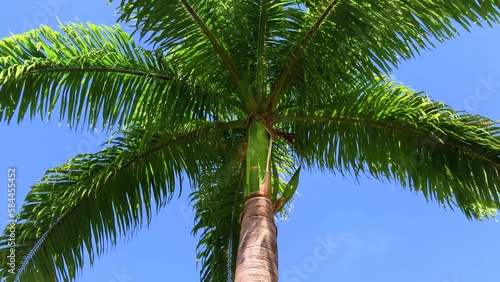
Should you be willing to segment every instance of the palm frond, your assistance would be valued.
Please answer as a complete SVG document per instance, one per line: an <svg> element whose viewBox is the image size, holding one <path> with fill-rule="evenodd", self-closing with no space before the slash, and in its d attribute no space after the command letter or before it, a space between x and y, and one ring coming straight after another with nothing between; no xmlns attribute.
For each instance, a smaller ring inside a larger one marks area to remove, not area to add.
<svg viewBox="0 0 500 282"><path fill-rule="evenodd" d="M158 51L147 51L135 45L133 39L118 26L107 27L94 25L71 24L61 27L64 35L46 26L23 34L11 36L0 41L0 120L9 122L17 114L18 123L28 114L32 119L35 115L49 118L54 110L59 109L59 118L61 122L65 117L70 126L75 126L82 122L93 128L100 119L104 129L126 124L132 119L147 112L154 116L179 113L179 108L198 117L205 116L221 107L214 105L199 106L201 101L212 103L215 94L209 96L209 90L194 85L170 63L168 58ZM229 94L224 102L226 106L230 99ZM195 93L200 100L191 99Z"/></svg>
<svg viewBox="0 0 500 282"><path fill-rule="evenodd" d="M203 121L169 121L167 127L161 123L134 126L122 132L109 141L107 148L95 154L81 154L59 167L47 171L44 178L34 185L27 196L16 225L17 238L16 254L21 260L17 275L21 280L50 281L57 277L67 281L73 279L84 264L84 255L88 255L91 265L96 256L100 256L108 246L116 245L118 238L131 235L140 227L150 222L153 211L157 211L169 201L177 188L181 189L181 179L185 176L195 184L198 179L199 171L208 168L225 143L221 141L226 131L241 126L239 122L220 124ZM8 253L7 236L3 236L0 241L0 251L4 264ZM1 274L12 279L12 275L5 271Z"/></svg>
<svg viewBox="0 0 500 282"><path fill-rule="evenodd" d="M219 40L219 33L226 27L228 11L233 8L229 1L170 1L136 1L122 0L119 9L120 16L119 20L127 22L134 21L136 30L140 30L140 35L147 38L147 42L154 44L177 60L182 61L182 67L193 77L197 78L197 82L201 84L209 82L212 86L219 83L218 88L225 91L237 93L244 105L248 111L256 107L253 97L248 91L248 86L242 79L240 74L227 50L227 45Z"/></svg>
<svg viewBox="0 0 500 282"><path fill-rule="evenodd" d="M434 48L436 43L445 41L458 35L458 24L468 31L472 25L492 25L500 22L500 3L494 0L480 1L461 0L457 1L416 1L399 0L395 1L340 1L335 7L307 45L300 61L301 68L295 71L305 73L309 79L319 80L305 82L295 78L293 85L302 87L320 85L331 85L332 78L344 82L358 76L368 79L388 73L403 60L414 58L422 50ZM313 13L331 2L326 0L304 1L307 8L307 13Z"/></svg>
<svg viewBox="0 0 500 282"><path fill-rule="evenodd" d="M277 122L289 127L289 132L294 134L294 147L298 156L310 167L328 168L333 171L348 172L355 174L364 173L372 175L376 178L394 180L411 189L421 193L429 200L436 200L444 206L458 206L469 218L474 217L479 218L486 217L500 207L500 125L484 117L455 112L443 103L434 102L423 93L419 93L390 81L381 81L377 84L367 83L346 91L352 94L351 99L343 103L325 103L321 109L316 104L314 112L303 108L300 116L289 115L280 117Z"/></svg>
<svg viewBox="0 0 500 282"><path fill-rule="evenodd" d="M267 107L270 109L274 109L276 105L283 95L286 89L284 89L285 84L289 78L290 73L297 63L300 61L302 54L320 27L326 20L338 2L338 0L332 0L324 7L312 26L306 30L307 32L294 51L292 52L288 61L284 67L282 72L273 85L270 93L268 98Z"/></svg>
<svg viewBox="0 0 500 282"><path fill-rule="evenodd" d="M297 165L300 160L294 157L295 155L293 151L293 144L288 140L277 135L283 132L276 131L276 135L273 141L273 145L271 165L271 183L273 194L271 198L276 207L277 202L286 194L286 188L292 176L297 169ZM293 197L286 200L284 208L276 211L279 212L279 219L287 220L292 209L293 205Z"/></svg>
<svg viewBox="0 0 500 282"><path fill-rule="evenodd" d="M259 1L243 0L234 5L234 10L226 18L228 27L226 31L220 32L221 38L225 43L235 63L241 71L244 79L249 85L254 94L257 103L262 109L265 96L269 92L271 84L279 74L290 47L285 38L290 38L299 31L303 13L296 11L297 1L263 0Z"/></svg>
<svg viewBox="0 0 500 282"><path fill-rule="evenodd" d="M197 259L200 264L200 273L201 281L232 281L235 268L236 258L240 232L240 225L239 218L243 208L243 200L244 170L241 161L236 158L217 168L211 173L205 172L200 181L200 186L191 194L191 198L195 212L196 223L193 229L193 234L196 235L201 232L199 242L197 248Z"/></svg>

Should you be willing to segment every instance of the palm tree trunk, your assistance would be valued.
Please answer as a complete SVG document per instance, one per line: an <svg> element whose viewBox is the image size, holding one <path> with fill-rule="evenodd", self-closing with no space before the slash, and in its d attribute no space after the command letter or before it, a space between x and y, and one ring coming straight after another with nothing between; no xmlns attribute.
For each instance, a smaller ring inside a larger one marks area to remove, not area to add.
<svg viewBox="0 0 500 282"><path fill-rule="evenodd" d="M235 282L278 282L278 263L277 240L277 228L274 219L274 208L272 203L268 197L262 192L253 192L247 199L245 203L245 207L241 217L241 233L237 256L235 276Z"/></svg>

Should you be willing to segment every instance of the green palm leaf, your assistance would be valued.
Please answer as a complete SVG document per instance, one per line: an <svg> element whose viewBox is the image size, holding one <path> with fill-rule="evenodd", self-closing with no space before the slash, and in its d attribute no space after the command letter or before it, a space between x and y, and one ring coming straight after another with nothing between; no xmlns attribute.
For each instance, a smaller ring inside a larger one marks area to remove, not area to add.
<svg viewBox="0 0 500 282"><path fill-rule="evenodd" d="M212 173L205 173L200 182L200 187L192 193L191 198L195 212L195 225L193 229L194 236L201 233L197 249L197 259L200 263L200 271L201 281L232 281L235 267L237 250L240 234L240 227L239 218L243 208L243 198L244 173L242 164L236 160L232 160L222 166Z"/></svg>
<svg viewBox="0 0 500 282"><path fill-rule="evenodd" d="M67 281L74 278L83 265L84 254L88 255L92 264L96 255L100 255L105 251L107 244L115 245L119 237L130 234L145 223L149 224L153 210L159 211L173 196L176 188L180 188L183 175L195 184L198 179L199 171L211 167L211 161L219 155L222 133L230 128L239 126L237 122L229 124L218 124L207 122L171 122L169 127L159 124L150 124L146 127L136 126L120 133L109 142L107 148L96 154L81 154L61 166L47 171L45 177L32 187L18 216L16 254L23 260L16 276L22 280L48 281L58 276ZM1 239L3 261L10 249L6 247L7 236ZM2 277L11 277L5 268Z"/></svg>
<svg viewBox="0 0 500 282"><path fill-rule="evenodd" d="M98 26L90 24L86 27L81 24L62 26L65 35L46 27L0 40L0 120L11 121L17 110L18 122L28 114L32 119L37 113L41 117L49 117L55 109L60 108L60 121L66 119L70 126L76 126L82 119L92 128L101 119L103 128L126 124L133 118L138 116L145 119L145 113L154 116L163 115L169 106L184 109L189 113L204 117L220 110L214 95L209 95L210 91L193 85L160 51L147 51L135 45L131 37L116 26L112 27ZM190 99L195 92L198 99ZM229 101L225 99L224 106ZM205 101L202 107L200 101Z"/></svg>
<svg viewBox="0 0 500 282"><path fill-rule="evenodd" d="M326 81L333 77L341 77L346 79L354 73L362 74L369 79L373 78L373 73L378 75L387 73L402 60L413 58L423 49L433 48L437 42L442 42L458 35L457 23L467 30L473 25L493 24L499 21L500 11L498 2L493 0L489 1L468 1L464 0L454 1L413 1L399 0L397 1L339 1L305 49L301 62L302 66L310 76ZM331 1L304 1L309 11L323 10Z"/></svg>
<svg viewBox="0 0 500 282"><path fill-rule="evenodd" d="M296 125L290 130L294 133L296 154L310 167L328 168L333 171L370 174L377 178L393 179L415 191L420 192L429 200L437 200L441 205L457 206L469 217L481 218L486 217L500 207L500 177L500 125L486 118L455 112L444 104L433 101L424 94L415 92L388 79L375 84L361 84L357 88L345 89L353 96L344 103L324 103L323 107L315 105L314 110L296 105L303 112L299 116L285 115L279 118L276 122Z"/></svg>
<svg viewBox="0 0 500 282"><path fill-rule="evenodd" d="M127 1L121 0L120 21L135 21L136 28L141 31L141 36L150 38L147 42L155 44L177 60L182 61L182 65L189 73L198 78L198 83L209 83L213 85L217 84L218 88L233 92L238 93L247 110L255 108L255 101L248 91L248 87L235 67L232 59L226 50L226 42L220 42L220 37L214 30L219 31L230 26L221 24L221 20L226 17L227 2L215 1ZM209 81L203 80L208 77ZM151 13L152 9L156 12Z"/></svg>

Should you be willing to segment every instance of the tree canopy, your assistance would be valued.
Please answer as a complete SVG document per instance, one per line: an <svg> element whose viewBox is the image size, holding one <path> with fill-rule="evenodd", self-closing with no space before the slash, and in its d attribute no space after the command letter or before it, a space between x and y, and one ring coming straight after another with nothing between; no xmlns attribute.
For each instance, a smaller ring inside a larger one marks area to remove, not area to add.
<svg viewBox="0 0 500 282"><path fill-rule="evenodd" d="M499 22L500 2L496 1L255 1L152 1L120 1L120 21L131 24L151 48L141 47L121 27L74 23L62 25L60 31L45 26L0 40L0 120L7 123L35 118L50 119L54 113L71 128L100 126L107 130L119 129L99 153L77 155L62 166L48 170L43 178L32 187L18 216L16 253L23 261L16 275L20 278L42 281L56 277L71 281L84 264L84 255L88 255L91 263L109 247L147 223L181 188L182 179L187 178L194 189L191 195L198 218L193 231L202 233L198 251L203 281L231 280L239 233L239 216L243 207L249 126L255 121L262 122L272 137L271 169L274 198L285 195L287 186L298 167L320 169L354 175L367 174L379 179L394 180L445 206L459 209L469 218L481 219L493 215L500 206L500 126L490 119L457 111L391 79L388 75L400 62L414 57L420 52L457 35L457 24L468 30L472 24L491 25ZM2 260L9 251L6 234L0 241ZM2 277L11 275L4 267Z"/></svg>

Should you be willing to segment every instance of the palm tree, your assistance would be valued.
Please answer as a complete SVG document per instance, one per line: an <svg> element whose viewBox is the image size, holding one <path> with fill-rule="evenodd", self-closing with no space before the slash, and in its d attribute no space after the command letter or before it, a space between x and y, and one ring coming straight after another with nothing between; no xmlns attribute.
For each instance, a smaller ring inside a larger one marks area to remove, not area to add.
<svg viewBox="0 0 500 282"><path fill-rule="evenodd" d="M316 168L355 175L368 174L378 179L391 179L445 206L458 207L469 219L482 219L494 214L500 206L500 127L489 119L460 112L391 80L387 75L400 61L414 57L420 51L457 35L456 23L468 29L472 24L491 24L500 22L500 3L496 1L285 1L196 1L122 0L119 7L121 21L131 23L152 48L148 50L136 45L131 37L118 26L71 24L61 26L62 32L44 27L0 40L0 118L4 123L38 116L49 120L54 111L70 128L102 126L106 130L115 130L113 136L99 153L78 155L61 166L48 170L27 196L14 225L16 232L15 254L22 262L13 269L6 266L11 249L8 226L0 242L3 278L36 281L71 280L80 272L86 255L91 263L111 245L144 225L182 189L182 179L187 178L194 189L191 195L196 213L194 232L201 232L198 252L202 281L278 281L277 232L275 217L292 197L298 184L300 170Z"/></svg>

